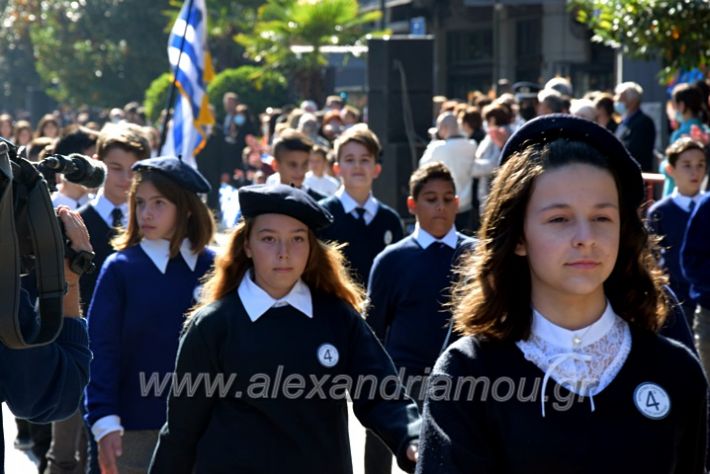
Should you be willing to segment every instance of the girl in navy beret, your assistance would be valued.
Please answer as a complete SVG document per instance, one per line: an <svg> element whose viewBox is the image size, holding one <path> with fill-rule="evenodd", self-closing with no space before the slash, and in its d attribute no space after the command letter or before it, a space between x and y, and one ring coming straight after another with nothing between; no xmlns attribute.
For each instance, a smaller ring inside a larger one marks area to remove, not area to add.
<svg viewBox="0 0 710 474"><path fill-rule="evenodd" d="M281 184L248 186L239 189L240 208L245 219L237 225L223 254L216 259L214 273L208 278L200 304L191 315L177 355L176 384L193 384L194 391L172 390L168 402L168 419L162 430L150 470L151 473L351 473L347 397L352 398L354 412L362 424L376 432L397 457L400 466L408 472L413 472L420 421L416 406L404 393L392 362L360 314L364 305L363 291L349 276L338 248L319 241L313 233L332 222L332 216L303 191Z"/></svg>
<svg viewBox="0 0 710 474"><path fill-rule="evenodd" d="M464 335L440 356L431 378L424 409L418 473L634 473L704 473L706 429L706 381L698 361L688 348L657 334L668 311L662 276L653 257L655 249L637 212L644 195L640 168L614 136L591 121L555 114L530 121L513 135L503 151L503 161L487 203L477 246L462 269L453 304L456 329Z"/></svg>
<svg viewBox="0 0 710 474"><path fill-rule="evenodd" d="M90 344L94 357L91 363L91 379L86 391L87 419L99 448L98 459L103 474L146 472L158 437L158 431L165 421L167 391L160 389L161 384L172 373L185 312L195 303L200 279L212 265L215 254L205 246L213 240L214 227L212 215L195 191L208 186L199 173L176 158L157 158L137 162L129 199L129 222L126 230L112 242L118 251L107 258L101 270L88 313Z"/></svg>

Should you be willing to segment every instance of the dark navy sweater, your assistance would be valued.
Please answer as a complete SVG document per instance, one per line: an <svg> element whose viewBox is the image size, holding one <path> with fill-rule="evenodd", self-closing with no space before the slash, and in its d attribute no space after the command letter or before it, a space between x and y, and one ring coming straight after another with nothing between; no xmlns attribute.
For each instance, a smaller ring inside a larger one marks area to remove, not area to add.
<svg viewBox="0 0 710 474"><path fill-rule="evenodd" d="M89 378L89 362L92 356L89 351L85 320L77 318L65 318L60 333L54 342L40 347L17 350L8 348L0 343L0 402L5 402L15 416L39 423L47 423L69 417L76 411L84 388ZM18 315L22 328L27 330L26 335L36 331L36 314L26 292L21 290L20 310ZM0 448L0 472L4 472L4 442ZM0 412L0 436L2 436L2 416Z"/></svg>
<svg viewBox="0 0 710 474"><path fill-rule="evenodd" d="M449 347L438 360L431 379L424 410L419 459L416 472L420 474L504 473L509 474L543 473L548 474L626 474L631 473L704 474L707 407L707 383L698 360L681 344L631 326L631 350L620 371L607 387L593 397L594 412L587 397L574 395L551 378L542 393L544 372L527 360L514 342L481 341L469 336L463 337ZM546 417L541 414L541 396L546 396ZM645 415L664 408L669 410L655 418ZM654 387L654 391L641 392L644 387Z"/></svg>
<svg viewBox="0 0 710 474"><path fill-rule="evenodd" d="M96 266L96 270L92 273L86 273L82 275L80 281L81 303L82 313L86 314L90 303L99 273L106 259L114 250L110 243L116 234L116 231L108 225L98 213L94 207L90 203L82 207L79 211L89 233L90 241L95 255L94 262Z"/></svg>
<svg viewBox="0 0 710 474"><path fill-rule="evenodd" d="M368 287L369 306L367 321L382 342L397 366L406 368L408 373L422 374L425 368L432 368L448 332L448 324L451 314L443 305L449 300L449 292L452 279L452 261L456 250L435 241L424 250L412 235L388 247L376 257L370 275ZM461 247L462 243L471 240L458 233L457 248Z"/></svg>
<svg viewBox="0 0 710 474"><path fill-rule="evenodd" d="M90 344L94 357L91 366L91 379L86 391L87 419L90 425L107 415L118 415L125 430L159 429L164 424L167 393L141 393L141 372L146 382L154 374L162 378L173 371L181 328L184 322L184 314L194 303L194 292L199 280L212 265L214 252L207 248L199 255L194 273L189 268L180 254L169 260L165 274L162 274L138 244L110 256L103 265L88 313Z"/></svg>
<svg viewBox="0 0 710 474"><path fill-rule="evenodd" d="M690 214L676 204L670 195L654 204L648 211L648 224L652 232L662 238L661 244L662 250L662 264L667 270L670 281L670 285L681 303L687 303L690 299L690 286L682 272L680 258L680 252Z"/></svg>
<svg viewBox="0 0 710 474"><path fill-rule="evenodd" d="M220 376L226 381L223 392L208 395L205 383L191 395L184 392L169 396L167 424L162 430L149 472L153 474L236 473L352 474L346 393L353 399L353 412L362 424L376 433L397 456L400 467L411 473L414 464L406 459L406 448L419 434L420 422L415 404L406 397L396 396L397 376L392 361L360 315L351 306L334 297L312 290L313 318L308 317L291 306L273 307L255 321L251 321L236 291L200 311L181 340L176 366L177 380L204 374L214 382ZM324 359L323 347L329 347L331 358ZM388 379L392 384L379 385Z"/></svg>
<svg viewBox="0 0 710 474"><path fill-rule="evenodd" d="M350 214L346 214L340 201L335 195L319 202L334 216L334 222L319 233L318 237L325 241L334 241L348 244L343 250L357 281L365 286L367 282L374 258L388 245L401 240L404 234L401 221L397 213L380 201L377 213L370 224L365 225Z"/></svg>
<svg viewBox="0 0 710 474"><path fill-rule="evenodd" d="M681 251L681 262L683 273L691 286L690 295L702 308L710 309L710 193L706 193L697 204L691 216L687 227L684 241Z"/></svg>

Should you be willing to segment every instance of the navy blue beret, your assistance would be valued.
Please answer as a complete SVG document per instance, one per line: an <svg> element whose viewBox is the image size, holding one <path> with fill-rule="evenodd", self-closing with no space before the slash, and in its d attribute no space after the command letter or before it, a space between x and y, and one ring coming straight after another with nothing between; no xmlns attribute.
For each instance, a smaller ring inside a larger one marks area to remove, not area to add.
<svg viewBox="0 0 710 474"><path fill-rule="evenodd" d="M153 158L138 161L131 167L135 171L155 171L163 174L179 184L182 187L196 193L207 193L212 189L209 183L200 172L179 158L166 156Z"/></svg>
<svg viewBox="0 0 710 474"><path fill-rule="evenodd" d="M315 231L325 228L333 222L333 216L305 192L297 188L282 184L258 184L243 187L239 189L238 196L241 214L245 217L251 218L263 214L283 214L294 218L302 222Z"/></svg>
<svg viewBox="0 0 710 474"><path fill-rule="evenodd" d="M501 165L517 152L521 152L531 144L546 144L558 139L583 142L594 148L609 159L611 165L617 171L621 184L620 193L630 199L634 206L638 207L645 199L645 188L640 166L617 137L605 128L591 121L575 116L564 114L551 114L538 117L527 122L521 127L508 139L501 152Z"/></svg>

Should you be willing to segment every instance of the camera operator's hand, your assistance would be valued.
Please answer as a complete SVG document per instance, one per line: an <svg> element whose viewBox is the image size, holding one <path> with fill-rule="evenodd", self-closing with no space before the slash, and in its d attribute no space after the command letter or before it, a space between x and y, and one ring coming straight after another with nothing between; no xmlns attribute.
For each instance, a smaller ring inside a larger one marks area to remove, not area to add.
<svg viewBox="0 0 710 474"><path fill-rule="evenodd" d="M92 251L92 247L90 241L88 232L79 213L64 206L58 206L56 211L63 224L66 236L70 240L72 249L79 251ZM79 280L80 276L71 270L68 260L64 260L64 273L67 286L67 292L63 300L63 313L65 317L77 317L81 316L80 303Z"/></svg>
<svg viewBox="0 0 710 474"><path fill-rule="evenodd" d="M98 441L98 458L101 471L102 474L118 474L118 470L116 464L116 458L122 456L122 436L120 431L115 431L107 434Z"/></svg>
<svg viewBox="0 0 710 474"><path fill-rule="evenodd" d="M73 210L66 206L57 206L56 211L64 226L66 236L71 243L71 246L74 250L79 251L83 250L89 252L93 250L91 245L88 231L80 215L77 211Z"/></svg>

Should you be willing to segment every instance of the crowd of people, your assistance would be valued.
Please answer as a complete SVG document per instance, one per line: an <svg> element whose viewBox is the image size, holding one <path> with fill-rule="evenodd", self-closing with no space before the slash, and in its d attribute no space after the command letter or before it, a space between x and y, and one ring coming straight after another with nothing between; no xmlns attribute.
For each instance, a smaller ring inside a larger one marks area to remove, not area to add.
<svg viewBox="0 0 710 474"><path fill-rule="evenodd" d="M330 95L320 110L313 100L263 111L257 118L233 91L224 95L221 116L196 158L197 170L176 157L159 156L160 129L148 124L138 103L111 110L95 122L89 112L47 114L33 129L28 122L0 114L0 134L24 146L33 162L54 153L87 155L106 165L106 183L94 190L59 178L53 204L78 210L88 230L98 272L81 276L79 287L93 357L83 405L68 419L41 426L18 419L17 448L34 450L41 473L351 472L346 394L366 431L365 474L391 473L393 456L406 472L706 472L707 382L710 360L710 203L706 190L710 119L707 82L675 86L665 116L672 130L667 148L661 151L654 121L642 110L643 90L637 83L620 83L613 92L594 91L576 99L571 81L557 77L544 84L499 82L497 93L472 92L466 100L435 98L430 140L410 178L406 203L413 225L373 194L373 183L391 163L364 112ZM662 173L665 184L651 204L642 173ZM364 397L354 386L371 376L377 388ZM216 230L230 233L227 245L216 251L212 246ZM450 391L462 380L469 382L469 398ZM257 393L253 382L263 376L273 385ZM500 397L503 382L517 397ZM23 279L32 297L32 280Z"/></svg>

